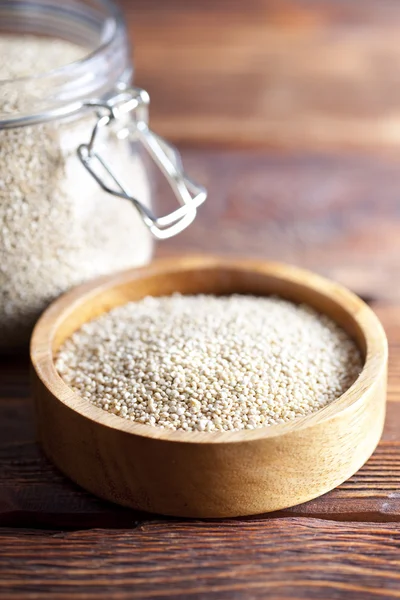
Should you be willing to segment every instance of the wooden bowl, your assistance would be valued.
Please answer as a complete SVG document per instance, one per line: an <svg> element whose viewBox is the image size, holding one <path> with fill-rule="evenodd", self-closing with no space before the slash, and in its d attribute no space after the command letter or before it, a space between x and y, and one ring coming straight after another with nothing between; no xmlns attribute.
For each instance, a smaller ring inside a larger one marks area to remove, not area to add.
<svg viewBox="0 0 400 600"><path fill-rule="evenodd" d="M316 497L330 490L354 474L370 456L379 441L384 424L387 368L387 342L381 323L366 304L341 286L308 272L280 264L258 261L192 257L157 261L149 266L104 278L79 287L64 295L49 307L36 325L31 342L31 357L39 439L46 454L62 471L78 484L100 497L132 508L169 515L193 517L230 517L261 513L289 507ZM170 431L135 423L108 413L86 401L68 387L56 372L53 357L62 342L84 323L118 305L150 295L167 295L177 291L185 294L208 293L216 294L247 293L258 295L277 294L292 301L306 303L335 320L354 338L366 360L358 380L338 399L316 413L289 423L252 430L219 433Z"/></svg>

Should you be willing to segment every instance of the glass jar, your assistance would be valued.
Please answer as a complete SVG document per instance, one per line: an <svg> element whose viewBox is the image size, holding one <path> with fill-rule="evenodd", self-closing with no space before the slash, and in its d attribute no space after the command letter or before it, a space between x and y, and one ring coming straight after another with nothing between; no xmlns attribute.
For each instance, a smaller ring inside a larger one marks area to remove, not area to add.
<svg viewBox="0 0 400 600"><path fill-rule="evenodd" d="M177 151L149 130L147 122L148 95L145 91L130 87L133 73L125 24L118 9L106 0L64 1L60 4L47 0L0 1L0 34L45 36L64 40L85 48L85 56L67 65L28 77L19 77L0 81L0 350L13 349L27 342L35 320L49 302L70 287L97 276L147 263L152 257L153 239L170 237L185 228L195 217L197 206L207 197L204 189L193 182L184 174ZM146 149L167 178L179 204L173 213L160 218L154 217L147 173L138 150L139 146Z"/></svg>

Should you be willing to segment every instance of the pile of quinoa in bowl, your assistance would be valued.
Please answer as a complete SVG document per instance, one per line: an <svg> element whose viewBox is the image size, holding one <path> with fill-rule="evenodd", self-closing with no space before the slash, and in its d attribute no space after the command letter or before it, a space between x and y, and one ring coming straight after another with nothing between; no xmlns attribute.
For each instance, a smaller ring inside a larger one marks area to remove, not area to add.
<svg viewBox="0 0 400 600"><path fill-rule="evenodd" d="M190 295L175 295L162 297L150 297L118 307L85 324L63 343L56 356L56 367L59 374L71 388L97 407L126 419L143 424L173 430L214 432L253 429L287 422L316 412L341 396L356 380L362 368L362 358L356 345L344 331L328 317L305 305L298 305L278 297Z"/></svg>

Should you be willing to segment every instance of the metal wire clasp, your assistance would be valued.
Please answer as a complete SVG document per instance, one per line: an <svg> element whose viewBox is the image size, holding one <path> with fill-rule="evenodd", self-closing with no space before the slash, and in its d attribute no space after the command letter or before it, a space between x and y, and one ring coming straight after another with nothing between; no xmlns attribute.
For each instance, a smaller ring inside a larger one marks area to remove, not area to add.
<svg viewBox="0 0 400 600"><path fill-rule="evenodd" d="M156 238L161 239L169 238L177 234L187 227L195 218L198 206L203 203L207 196L205 188L192 181L184 172L180 156L177 150L163 139L152 132L148 126L148 116L149 96L146 91L138 88L130 88L106 101L93 100L85 103L86 107L96 108L97 120L88 143L79 145L77 152L82 163L102 189L115 196L130 200L139 212L145 224ZM143 145L165 176L180 205L176 210L162 217L156 217L151 210L131 194L126 186L114 173L111 166L99 153L97 141L100 130L112 124L116 124L119 137L126 137L133 134ZM133 111L136 119L127 124L122 117ZM112 181L113 185L107 184L107 177Z"/></svg>

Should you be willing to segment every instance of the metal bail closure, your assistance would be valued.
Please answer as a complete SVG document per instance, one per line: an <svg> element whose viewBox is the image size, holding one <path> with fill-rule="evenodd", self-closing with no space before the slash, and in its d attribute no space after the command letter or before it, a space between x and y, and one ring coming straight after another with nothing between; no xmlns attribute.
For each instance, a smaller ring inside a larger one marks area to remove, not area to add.
<svg viewBox="0 0 400 600"><path fill-rule="evenodd" d="M79 145L77 152L82 163L102 189L115 196L126 199L131 201L141 215L143 221L157 239L167 239L181 232L194 220L197 212L197 207L203 203L207 196L205 188L192 181L184 172L179 152L162 138L151 131L148 126L148 114L149 96L146 91L138 88L130 88L106 101L93 100L85 103L86 107L96 108L97 120L88 143ZM156 217L150 209L132 195L126 186L114 173L111 166L101 155L98 150L98 136L101 130L113 123L117 128L117 137L126 137L134 134L135 138L141 142L166 178L180 206L172 212L162 217ZM130 112L134 112L135 120L127 124L122 117Z"/></svg>

